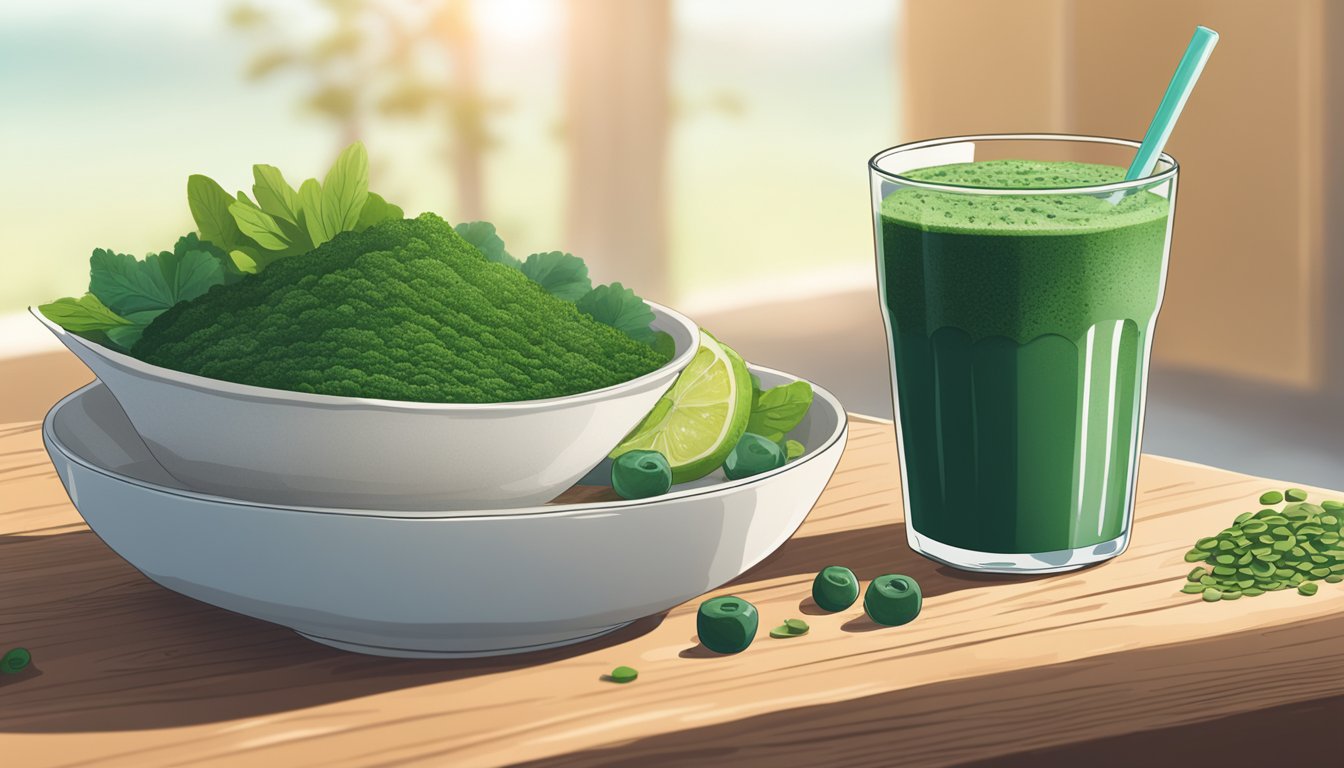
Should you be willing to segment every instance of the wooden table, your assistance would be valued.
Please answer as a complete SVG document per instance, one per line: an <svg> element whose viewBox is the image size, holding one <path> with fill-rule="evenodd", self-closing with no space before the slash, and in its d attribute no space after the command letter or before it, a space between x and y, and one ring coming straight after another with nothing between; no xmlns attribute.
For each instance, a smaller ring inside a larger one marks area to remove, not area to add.
<svg viewBox="0 0 1344 768"><path fill-rule="evenodd" d="M773 556L716 594L736 594L755 602L763 617L761 638L738 657L714 657L695 643L694 601L588 644L530 655L466 662L395 660L347 654L303 640L287 630L222 611L156 587L112 553L86 528L66 497L43 450L36 421L0 426L0 644L30 647L35 666L0 681L0 763L6 766L309 765L491 765L532 761L547 765L948 765L988 759L990 764L1131 765L1148 751L1242 764L1260 749L1271 755L1316 733L1332 743L1344 711L1344 585L1325 585L1313 599L1285 592L1211 605L1177 591L1189 567L1181 557L1193 539L1218 529L1274 482L1153 456L1142 460L1136 537L1125 556L1095 568L1051 577L1014 578L958 573L913 555L905 545L891 425L855 416L841 467L801 530ZM893 570L917 577L927 594L922 618L905 628L877 628L856 610L820 615L807 597L813 573L831 563L849 564L863 580ZM772 641L763 630L791 616L806 616L813 630L803 638ZM623 663L640 669L633 685L603 683L602 674ZM1281 723L1246 737L1246 717Z"/></svg>

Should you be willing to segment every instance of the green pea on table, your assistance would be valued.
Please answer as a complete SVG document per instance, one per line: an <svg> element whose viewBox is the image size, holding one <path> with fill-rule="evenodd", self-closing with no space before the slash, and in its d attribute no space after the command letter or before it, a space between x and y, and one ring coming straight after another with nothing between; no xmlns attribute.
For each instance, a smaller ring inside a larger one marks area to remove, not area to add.
<svg viewBox="0 0 1344 768"><path fill-rule="evenodd" d="M860 592L857 578L851 570L842 566L828 566L820 571L815 578L812 587L812 597L817 606L826 611L835 612L847 609L858 599Z"/></svg>
<svg viewBox="0 0 1344 768"><path fill-rule="evenodd" d="M728 654L741 652L751 644L759 626L759 615L754 605L740 598L732 596L724 596L704 601L697 612L697 634L700 641L706 648L717 653Z"/></svg>
<svg viewBox="0 0 1344 768"><path fill-rule="evenodd" d="M876 623L887 626L897 626L906 624L912 621L919 615L922 605L922 592L917 582L910 577L898 574L887 574L876 578L869 584L864 597L864 609L868 616Z"/></svg>

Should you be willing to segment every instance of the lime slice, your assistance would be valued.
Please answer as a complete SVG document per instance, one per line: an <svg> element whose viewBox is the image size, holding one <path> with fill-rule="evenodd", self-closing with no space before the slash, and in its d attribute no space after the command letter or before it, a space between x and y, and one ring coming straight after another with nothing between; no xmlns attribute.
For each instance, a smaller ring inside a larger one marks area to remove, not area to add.
<svg viewBox="0 0 1344 768"><path fill-rule="evenodd" d="M613 458L631 450L656 450L666 458L672 470L673 483L682 483L705 476L719 467L745 432L749 416L752 390L750 375L743 359L702 329L699 349L692 360L647 416L610 454Z"/></svg>

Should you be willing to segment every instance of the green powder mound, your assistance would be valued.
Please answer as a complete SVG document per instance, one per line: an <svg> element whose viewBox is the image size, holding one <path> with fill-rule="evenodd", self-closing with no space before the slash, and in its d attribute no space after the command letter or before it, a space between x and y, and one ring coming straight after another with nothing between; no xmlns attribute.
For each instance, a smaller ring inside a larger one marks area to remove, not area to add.
<svg viewBox="0 0 1344 768"><path fill-rule="evenodd" d="M963 194L906 187L887 195L881 206L882 215L925 230L1008 235L1016 234L1045 235L1082 233L1143 223L1166 216L1167 200L1150 192L1129 193L1114 205L1104 196L1080 194L1008 195ZM1116 166L1083 163L1013 160L995 160L930 167L902 173L908 179L961 187L1007 189L1034 189L1101 185L1123 180L1125 170Z"/></svg>
<svg viewBox="0 0 1344 768"><path fill-rule="evenodd" d="M440 218L425 213L418 218L386 222L357 233L343 233L309 253L277 261L261 273L229 286L217 286L193 301L178 304L152 321L131 354L145 362L192 374L249 385L301 392L421 402L456 403L512 402L569 395L618 384L661 367L669 358L578 311L573 304L552 296L516 269L488 261Z"/></svg>

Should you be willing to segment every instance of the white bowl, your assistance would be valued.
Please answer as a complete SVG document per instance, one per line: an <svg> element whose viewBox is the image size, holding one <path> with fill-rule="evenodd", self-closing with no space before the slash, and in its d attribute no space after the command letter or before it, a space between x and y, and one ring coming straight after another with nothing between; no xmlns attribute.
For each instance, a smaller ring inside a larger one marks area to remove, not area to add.
<svg viewBox="0 0 1344 768"><path fill-rule="evenodd" d="M107 386L156 459L175 478L198 490L270 504L409 509L488 509L537 504L550 500L590 470L647 414L693 357L699 342L698 327L684 315L654 304L655 328L671 334L675 345L674 359L657 370L618 385L564 397L499 404L434 404L300 393L226 382L151 365L65 331L34 309L30 311Z"/></svg>
<svg viewBox="0 0 1344 768"><path fill-rule="evenodd" d="M197 493L174 481L144 446L105 387L95 382L62 399L46 416L43 442L71 499L95 533L120 556L157 583L198 600L292 628L316 642L377 655L462 657L523 652L581 641L670 608L734 579L773 552L797 529L831 477L846 443L846 420L839 402L819 387L806 420L789 435L806 445L806 454L781 469L729 483L720 474L658 498L432 516L382 512L268 506ZM796 380L792 376L755 368L766 387Z"/></svg>

